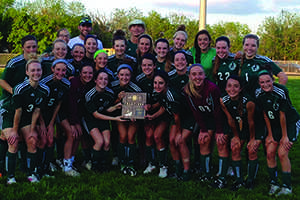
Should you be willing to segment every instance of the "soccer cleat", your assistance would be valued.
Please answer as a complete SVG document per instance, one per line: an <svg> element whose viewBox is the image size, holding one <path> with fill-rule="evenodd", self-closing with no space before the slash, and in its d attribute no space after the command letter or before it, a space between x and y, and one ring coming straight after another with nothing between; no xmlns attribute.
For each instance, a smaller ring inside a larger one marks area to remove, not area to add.
<svg viewBox="0 0 300 200"><path fill-rule="evenodd" d="M64 167L63 160L59 159L56 159L56 163L62 170Z"/></svg>
<svg viewBox="0 0 300 200"><path fill-rule="evenodd" d="M54 165L56 164L54 164L51 162L50 161L49 166L50 170L53 172L58 171L57 167Z"/></svg>
<svg viewBox="0 0 300 200"><path fill-rule="evenodd" d="M280 191L276 194L277 197L281 195L292 195L292 189L290 189L286 187L282 187Z"/></svg>
<svg viewBox="0 0 300 200"><path fill-rule="evenodd" d="M80 173L73 169L68 170L63 172L68 176L76 177L80 176Z"/></svg>
<svg viewBox="0 0 300 200"><path fill-rule="evenodd" d="M273 195L276 194L276 193L280 188L278 185L270 184L270 189L268 193L269 195Z"/></svg>
<svg viewBox="0 0 300 200"><path fill-rule="evenodd" d="M12 177L7 179L7 184L9 184L9 185L17 183L15 179L15 177Z"/></svg>
<svg viewBox="0 0 300 200"><path fill-rule="evenodd" d="M211 187L217 189L221 189L225 188L227 184L226 180L225 180L218 178L214 180L210 185Z"/></svg>
<svg viewBox="0 0 300 200"><path fill-rule="evenodd" d="M231 188L231 191L237 191L244 186L243 183L235 182L234 182Z"/></svg>
<svg viewBox="0 0 300 200"><path fill-rule="evenodd" d="M113 157L112 162L112 166L118 166L118 164L119 160L118 157Z"/></svg>
<svg viewBox="0 0 300 200"><path fill-rule="evenodd" d="M131 176L136 176L137 174L136 170L132 167L127 167L127 174L129 174Z"/></svg>
<svg viewBox="0 0 300 200"><path fill-rule="evenodd" d="M33 175L27 177L28 181L32 183L38 183L39 181L39 180L35 174L31 174Z"/></svg>
<svg viewBox="0 0 300 200"><path fill-rule="evenodd" d="M167 174L168 170L166 166L164 166L160 168L160 171L158 176L161 178L166 178L168 174L168 172Z"/></svg>
<svg viewBox="0 0 300 200"><path fill-rule="evenodd" d="M90 159L88 162L84 161L81 166L85 168L90 171L92 168L92 162Z"/></svg>
<svg viewBox="0 0 300 200"><path fill-rule="evenodd" d="M151 164L152 163L149 163L146 169L145 169L143 173L146 174L153 172L156 168L156 166Z"/></svg>
<svg viewBox="0 0 300 200"><path fill-rule="evenodd" d="M120 170L125 176L128 172L127 171L127 167L125 166L121 166L121 170Z"/></svg>

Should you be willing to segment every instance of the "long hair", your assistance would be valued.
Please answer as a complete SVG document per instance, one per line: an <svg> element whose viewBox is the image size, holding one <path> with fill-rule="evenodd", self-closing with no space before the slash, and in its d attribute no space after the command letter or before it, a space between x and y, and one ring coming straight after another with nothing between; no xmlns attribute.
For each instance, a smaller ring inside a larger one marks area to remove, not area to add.
<svg viewBox="0 0 300 200"><path fill-rule="evenodd" d="M200 31L196 34L194 41L194 48L196 49L195 62L197 63L201 63L201 50L198 44L198 39L199 35L200 35L204 34L208 36L209 40L209 42L210 42L208 47L210 48L210 46L212 39L208 31L204 29Z"/></svg>
<svg viewBox="0 0 300 200"><path fill-rule="evenodd" d="M165 71L168 72L170 71L172 66L171 55L169 50L170 46L169 48L169 42L168 40L164 38L161 38L155 41L155 46L154 44L155 48L159 42L162 42L167 44L168 51L166 55L165 62Z"/></svg>

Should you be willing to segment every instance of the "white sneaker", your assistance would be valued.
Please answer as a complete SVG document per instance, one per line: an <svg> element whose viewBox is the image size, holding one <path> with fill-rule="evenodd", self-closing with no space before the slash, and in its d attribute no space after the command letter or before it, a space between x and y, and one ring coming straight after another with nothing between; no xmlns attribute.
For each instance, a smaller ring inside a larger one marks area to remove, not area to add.
<svg viewBox="0 0 300 200"><path fill-rule="evenodd" d="M152 163L149 163L146 169L145 169L143 173L146 174L153 172L156 168L156 166L151 164Z"/></svg>
<svg viewBox="0 0 300 200"><path fill-rule="evenodd" d="M55 165L55 164L51 163L53 162L50 162L49 167L52 172L54 172L58 170L56 166Z"/></svg>
<svg viewBox="0 0 300 200"><path fill-rule="evenodd" d="M56 158L56 163L62 170L64 166L63 161L64 160L57 159Z"/></svg>
<svg viewBox="0 0 300 200"><path fill-rule="evenodd" d="M270 184L270 189L268 194L270 195L274 195L280 188L278 185Z"/></svg>
<svg viewBox="0 0 300 200"><path fill-rule="evenodd" d="M118 166L118 161L119 161L118 157L113 157L112 162L112 166Z"/></svg>
<svg viewBox="0 0 300 200"><path fill-rule="evenodd" d="M80 173L73 169L68 170L63 172L68 176L76 177L80 176Z"/></svg>
<svg viewBox="0 0 300 200"><path fill-rule="evenodd" d="M11 177L13 178L8 178L7 180L7 184L9 184L9 185L17 183L15 179L15 177Z"/></svg>
<svg viewBox="0 0 300 200"><path fill-rule="evenodd" d="M92 162L90 159L88 162L84 161L81 166L85 168L90 171L92 167Z"/></svg>
<svg viewBox="0 0 300 200"><path fill-rule="evenodd" d="M38 183L39 181L37 177L35 176L37 175L32 174L32 175L27 177L28 181L32 183Z"/></svg>
<svg viewBox="0 0 300 200"><path fill-rule="evenodd" d="M137 174L136 170L132 167L128 167L127 170L129 175L132 176L136 176Z"/></svg>
<svg viewBox="0 0 300 200"><path fill-rule="evenodd" d="M292 189L286 188L287 187L282 187L280 191L276 194L276 196L285 195L291 195L292 193Z"/></svg>
<svg viewBox="0 0 300 200"><path fill-rule="evenodd" d="M158 176L161 178L166 178L167 176L167 172L168 170L166 166L164 166L160 168L160 171Z"/></svg>

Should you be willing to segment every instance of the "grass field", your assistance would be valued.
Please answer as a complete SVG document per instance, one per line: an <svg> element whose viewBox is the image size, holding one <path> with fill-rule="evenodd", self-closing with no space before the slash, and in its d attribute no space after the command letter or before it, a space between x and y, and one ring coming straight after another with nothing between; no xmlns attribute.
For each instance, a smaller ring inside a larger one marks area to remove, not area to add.
<svg viewBox="0 0 300 200"><path fill-rule="evenodd" d="M266 159L261 148L259 155L260 161L260 166L254 190L250 191L243 188L237 192L232 192L228 189L218 190L212 189L198 181L196 175L190 182L182 182L171 179L159 179L156 174L144 176L141 169L136 177L130 177L121 174L117 168L112 169L110 172L101 174L83 170L79 178L66 177L62 172L56 172L56 179L42 179L40 183L34 184L27 183L25 174L17 173L17 184L8 186L4 177L0 181L0 199L32 199L36 200L41 199L109 199L177 199L183 199L187 200L194 199L242 199L274 199L274 197L268 197L267 193L269 189L267 169L266 168ZM294 146L290 153L292 168L292 174L293 196L283 197L277 199L300 199L300 160L299 153L300 155L299 141ZM297 110L300 111L300 77L290 77L287 86L289 90L292 101ZM216 150L213 159L213 165L217 166ZM77 163L81 163L80 155ZM231 184L231 179L228 184ZM279 179L281 178L279 172Z"/></svg>

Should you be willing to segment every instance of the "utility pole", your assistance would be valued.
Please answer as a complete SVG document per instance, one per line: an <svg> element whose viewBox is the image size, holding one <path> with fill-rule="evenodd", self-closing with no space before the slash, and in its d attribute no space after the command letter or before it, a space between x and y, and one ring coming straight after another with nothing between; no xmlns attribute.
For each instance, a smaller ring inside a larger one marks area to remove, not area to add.
<svg viewBox="0 0 300 200"><path fill-rule="evenodd" d="M207 0L200 0L199 18L199 30L205 29L206 25L206 14Z"/></svg>

